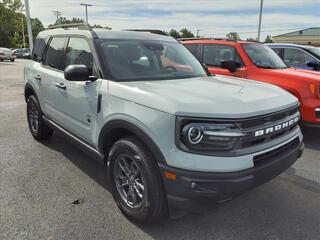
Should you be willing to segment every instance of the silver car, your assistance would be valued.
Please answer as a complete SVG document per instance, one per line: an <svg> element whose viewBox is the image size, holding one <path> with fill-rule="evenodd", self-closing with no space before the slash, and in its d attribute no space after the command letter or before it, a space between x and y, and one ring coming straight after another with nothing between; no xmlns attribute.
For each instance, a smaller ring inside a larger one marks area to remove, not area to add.
<svg viewBox="0 0 320 240"><path fill-rule="evenodd" d="M298 100L292 95L273 85L233 78L220 75L210 77L195 57L181 44L171 37L150 33L127 31L93 30L88 25L79 25L79 29L71 29L68 24L66 29L58 28L40 32L36 39L32 59L25 67L25 95L29 128L34 139L41 141L49 139L54 131L62 132L82 149L103 162L113 196L122 212L131 219L141 222L152 222L166 214L168 209L177 208L189 211L200 211L207 205L227 200L272 179L290 167L303 153L303 139L298 123L300 115L298 111Z"/></svg>
<svg viewBox="0 0 320 240"><path fill-rule="evenodd" d="M12 62L16 61L15 60L16 56L10 49L6 48L0 48L0 60L1 62L5 60L10 60Z"/></svg>

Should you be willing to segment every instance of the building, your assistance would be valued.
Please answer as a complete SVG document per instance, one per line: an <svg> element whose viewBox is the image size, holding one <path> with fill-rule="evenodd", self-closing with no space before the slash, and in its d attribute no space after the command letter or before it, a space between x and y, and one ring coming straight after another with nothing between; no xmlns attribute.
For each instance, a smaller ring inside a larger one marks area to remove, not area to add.
<svg viewBox="0 0 320 240"><path fill-rule="evenodd" d="M273 41L277 43L289 43L307 45L319 46L320 48L320 27L311 27L313 28L309 28L302 30L291 32L272 37Z"/></svg>

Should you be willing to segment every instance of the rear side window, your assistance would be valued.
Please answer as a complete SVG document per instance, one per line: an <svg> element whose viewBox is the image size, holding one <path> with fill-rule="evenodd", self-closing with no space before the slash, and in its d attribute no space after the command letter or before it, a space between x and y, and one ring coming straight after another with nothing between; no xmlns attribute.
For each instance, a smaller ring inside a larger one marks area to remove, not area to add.
<svg viewBox="0 0 320 240"><path fill-rule="evenodd" d="M200 44L186 44L185 47L200 61L201 61L200 50Z"/></svg>
<svg viewBox="0 0 320 240"><path fill-rule="evenodd" d="M35 41L34 47L32 55L32 59L35 61L40 62L46 46L46 39L41 38L37 38Z"/></svg>
<svg viewBox="0 0 320 240"><path fill-rule="evenodd" d="M51 67L56 69L63 70L62 67L61 60L64 53L64 48L66 40L66 38L64 37L55 37L53 38L52 38L47 49L43 63L43 64Z"/></svg>
<svg viewBox="0 0 320 240"><path fill-rule="evenodd" d="M65 63L65 67L70 66L68 65L81 64L87 66L90 72L90 74L92 74L93 64L93 58L88 41L86 39L82 38L71 37L69 41L68 46L66 52Z"/></svg>
<svg viewBox="0 0 320 240"><path fill-rule="evenodd" d="M205 44L204 47L204 63L209 66L213 66L220 67L221 65L221 61L223 61L232 60L237 62L242 66L243 66L243 62L241 60L235 48L231 46L224 45L210 44Z"/></svg>

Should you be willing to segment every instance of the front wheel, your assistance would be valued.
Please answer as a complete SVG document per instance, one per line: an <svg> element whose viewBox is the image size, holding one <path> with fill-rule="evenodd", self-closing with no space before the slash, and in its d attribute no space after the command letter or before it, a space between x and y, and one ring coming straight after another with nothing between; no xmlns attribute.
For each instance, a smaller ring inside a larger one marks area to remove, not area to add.
<svg viewBox="0 0 320 240"><path fill-rule="evenodd" d="M53 130L48 127L45 123L43 119L43 114L41 110L40 105L37 99L34 95L32 95L28 98L27 103L27 117L29 129L33 137L37 140L44 140L48 139L52 136L53 132Z"/></svg>
<svg viewBox="0 0 320 240"><path fill-rule="evenodd" d="M132 219L139 222L151 222L157 220L166 213L166 205L164 188L160 174L152 155L145 145L134 136L124 138L116 142L111 149L109 157L110 165L110 177L113 195L116 202L121 211L127 216Z"/></svg>

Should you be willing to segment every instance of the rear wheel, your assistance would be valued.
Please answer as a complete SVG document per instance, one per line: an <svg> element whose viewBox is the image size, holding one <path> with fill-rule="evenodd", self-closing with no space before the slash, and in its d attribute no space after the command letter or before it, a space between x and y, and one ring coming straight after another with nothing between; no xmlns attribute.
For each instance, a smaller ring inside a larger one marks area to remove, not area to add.
<svg viewBox="0 0 320 240"><path fill-rule="evenodd" d="M33 137L37 140L44 140L48 139L52 136L53 132L53 130L48 127L45 123L43 119L43 114L41 110L40 105L37 99L34 95L30 95L27 101L27 117L29 129Z"/></svg>
<svg viewBox="0 0 320 240"><path fill-rule="evenodd" d="M110 177L114 198L121 211L127 216L133 220L140 222L151 222L157 220L166 213L166 207L165 194L163 185L158 168L150 152L143 143L133 136L124 138L116 142L111 149L109 157L110 163Z"/></svg>
<svg viewBox="0 0 320 240"><path fill-rule="evenodd" d="M16 60L14 59L9 60L12 62L13 62Z"/></svg>

